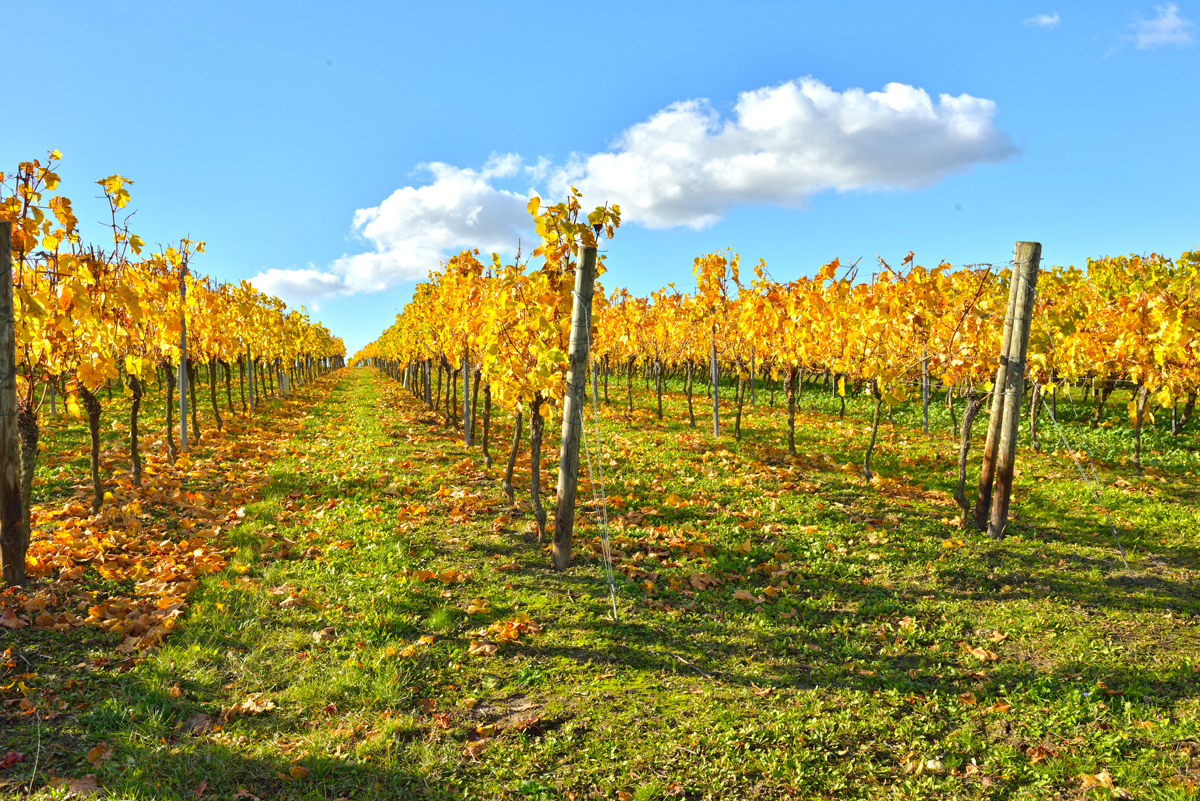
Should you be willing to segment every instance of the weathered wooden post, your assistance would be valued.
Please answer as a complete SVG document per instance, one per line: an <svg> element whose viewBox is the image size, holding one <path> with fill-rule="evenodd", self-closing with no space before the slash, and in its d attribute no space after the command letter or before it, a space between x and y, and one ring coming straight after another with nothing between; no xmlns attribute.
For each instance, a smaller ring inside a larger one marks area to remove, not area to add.
<svg viewBox="0 0 1200 801"><path fill-rule="evenodd" d="M750 405L756 405L755 386L755 349L753 345L751 348L749 377L750 389Z"/></svg>
<svg viewBox="0 0 1200 801"><path fill-rule="evenodd" d="M13 296L13 269L11 255L11 222L0 222L0 568L5 586L23 586L25 582L25 559L27 544L24 540L23 516L20 480L20 449L18 432L15 336L15 312Z"/></svg>
<svg viewBox="0 0 1200 801"><path fill-rule="evenodd" d="M185 284L186 266L181 266L179 281L179 293L181 304L180 362L178 372L180 425L181 453L186 454L188 450L187 421L187 403L188 381L187 361L188 357L186 331L186 288Z"/></svg>
<svg viewBox="0 0 1200 801"><path fill-rule="evenodd" d="M569 351L569 358L564 400L560 458L558 477L552 557L553 567L557 570L564 570L570 565L579 465L579 449L582 430L582 413L585 402L586 375L590 342L589 322L592 306L597 258L597 247L582 247L576 272Z"/></svg>
<svg viewBox="0 0 1200 801"><path fill-rule="evenodd" d="M928 358L925 350L923 348L921 363L922 370L921 385L922 409L922 418L923 434L929 435L929 422L930 384L930 376L928 370Z"/></svg>
<svg viewBox="0 0 1200 801"><path fill-rule="evenodd" d="M469 447L473 444L473 433L471 429L471 422L470 415L471 411L470 402L470 365L468 352L464 350L462 362L463 384L463 440L465 445Z"/></svg>
<svg viewBox="0 0 1200 801"><path fill-rule="evenodd" d="M249 411L253 414L255 407L255 380L251 347L247 344L246 360L247 380L249 391Z"/></svg>
<svg viewBox="0 0 1200 801"><path fill-rule="evenodd" d="M1018 242L1016 249L1017 284L1016 315L1012 326L1007 369L1003 387L1004 401L996 464L996 480L995 495L992 504L988 533L994 539L1002 539L1006 525L1014 472L1016 451L1020 430L1020 412L1028 344L1032 322L1041 250L1040 243Z"/></svg>
<svg viewBox="0 0 1200 801"><path fill-rule="evenodd" d="M1009 366L1008 357L1018 295L1019 265L1017 258L1020 243L1018 243L1010 278L1010 284L997 371L990 404L988 430L982 455L981 472L974 513L974 521L977 528L983 530L987 528L993 494L997 452L1005 399L1003 391Z"/></svg>
<svg viewBox="0 0 1200 801"><path fill-rule="evenodd" d="M712 336L710 366L713 425L713 437L719 437L719 412L718 401L719 371L717 358L716 339L716 327L714 323Z"/></svg>

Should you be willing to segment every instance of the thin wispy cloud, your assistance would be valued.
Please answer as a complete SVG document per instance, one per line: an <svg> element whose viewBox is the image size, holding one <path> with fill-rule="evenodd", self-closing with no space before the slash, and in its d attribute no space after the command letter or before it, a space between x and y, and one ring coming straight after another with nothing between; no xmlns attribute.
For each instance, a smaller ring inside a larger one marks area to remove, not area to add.
<svg viewBox="0 0 1200 801"><path fill-rule="evenodd" d="M1053 28L1058 26L1061 20L1057 11L1054 11L1049 14L1038 14L1023 20L1023 24L1030 27L1049 28Z"/></svg>
<svg viewBox="0 0 1200 801"><path fill-rule="evenodd" d="M1154 7L1157 15L1151 19L1139 19L1133 23L1134 35L1131 37L1138 49L1152 49L1166 45L1187 46L1193 41L1192 32L1195 23L1180 16L1178 5L1174 3Z"/></svg>
<svg viewBox="0 0 1200 801"><path fill-rule="evenodd" d="M370 248L335 260L327 269L266 270L253 279L254 284L287 300L312 303L323 297L379 291L422 276L463 247L510 254L532 226L525 209L527 194L503 188L519 181L533 181L547 200L562 197L572 184L582 190L586 203L620 203L624 221L650 228L688 227L699 230L715 224L735 207L754 204L799 208L820 191L914 191L979 165L1004 161L1020 152L1012 139L995 125L996 103L968 95L932 97L922 88L892 82L876 93L856 88L838 92L811 77L741 93L730 116L723 116L705 98L677 102L625 130L607 152L572 155L564 165L540 159L528 165L516 154L494 157L479 171L440 163L423 165L432 180L426 186L403 186L377 206L355 212L352 234Z"/></svg>

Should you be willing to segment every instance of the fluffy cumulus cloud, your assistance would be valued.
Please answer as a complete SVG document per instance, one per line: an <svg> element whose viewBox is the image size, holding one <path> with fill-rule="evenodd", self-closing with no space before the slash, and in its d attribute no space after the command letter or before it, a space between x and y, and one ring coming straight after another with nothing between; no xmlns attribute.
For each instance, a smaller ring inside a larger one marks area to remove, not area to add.
<svg viewBox="0 0 1200 801"><path fill-rule="evenodd" d="M1140 19L1133 24L1134 33L1132 37L1138 49L1151 49L1166 45L1186 46L1192 42L1192 22L1180 16L1178 7L1174 2L1155 7L1156 15L1153 19Z"/></svg>
<svg viewBox="0 0 1200 801"><path fill-rule="evenodd" d="M423 276L440 264L449 253L465 248L477 247L484 251L512 251L524 229L530 227L530 219L525 210L528 196L496 188L492 182L515 175L521 168L520 159L513 155L492 158L482 170L464 169L438 162L421 166L433 180L424 186L399 188L377 206L356 211L352 225L353 236L371 247L364 252L344 255L331 263L327 269L268 269L251 279L255 286L292 302L313 304L330 295L380 291Z"/></svg>
<svg viewBox="0 0 1200 801"><path fill-rule="evenodd" d="M579 187L588 199L619 202L627 218L653 228L687 226L699 229L711 225L736 205L759 203L801 207L811 195L826 190L918 189L982 163L999 162L1018 153L1012 139L995 126L996 103L967 95L941 95L935 103L923 89L893 82L877 93L854 88L840 93L814 79L804 79L741 94L728 120L703 99L677 103L625 131L610 152L576 157L553 176L551 184L559 193L569 183Z"/></svg>
<svg viewBox="0 0 1200 801"><path fill-rule="evenodd" d="M706 99L675 103L623 132L607 152L574 155L562 166L541 159L527 166L515 154L492 158L480 171L438 163L423 166L432 179L426 186L400 188L378 206L355 212L352 231L370 249L335 260L327 269L266 270L253 283L288 300L312 303L328 295L378 291L421 276L459 249L478 246L482 251L512 252L520 235L531 227L525 208L527 195L500 188L521 179L544 187L543 197L561 197L572 183L583 191L587 203L620 203L626 220L652 228L711 226L735 206L749 203L802 207L812 195L823 191L910 190L929 186L946 176L1010 158L1019 151L1009 136L995 126L996 103L968 95L931 97L920 88L893 82L877 93L854 89L838 92L811 77L741 94L729 117L723 117Z"/></svg>
<svg viewBox="0 0 1200 801"><path fill-rule="evenodd" d="M1038 14L1023 20L1023 22L1026 26L1045 28L1055 28L1060 22L1060 16L1056 10L1049 14Z"/></svg>

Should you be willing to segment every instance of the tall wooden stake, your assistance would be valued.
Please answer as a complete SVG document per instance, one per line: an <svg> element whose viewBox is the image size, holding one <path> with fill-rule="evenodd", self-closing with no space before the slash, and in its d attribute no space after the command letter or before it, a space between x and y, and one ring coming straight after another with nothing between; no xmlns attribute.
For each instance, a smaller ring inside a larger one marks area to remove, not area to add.
<svg viewBox="0 0 1200 801"><path fill-rule="evenodd" d="M187 363L188 357L186 331L186 313L185 309L186 293L185 279L186 275L186 267L181 267L179 282L179 292L181 303L181 309L180 360L178 372L180 428L180 435L181 443L180 452L184 454L188 453L187 412L188 377Z"/></svg>
<svg viewBox="0 0 1200 801"><path fill-rule="evenodd" d="M463 417L463 440L465 445L469 447L473 444L470 415L471 411L470 404L470 366L468 353L464 351L462 362L463 386L463 407L462 411Z"/></svg>
<svg viewBox="0 0 1200 801"><path fill-rule="evenodd" d="M922 405L922 419L923 433L928 435L929 431L930 378L928 370L928 356L923 348L921 362L922 372L921 383Z"/></svg>
<svg viewBox="0 0 1200 801"><path fill-rule="evenodd" d="M1019 267L1015 251L998 365L990 403L988 429L982 456L981 472L974 513L974 521L977 528L983 531L987 526L990 512L996 465L996 458L1005 398L1003 391L1008 369L1008 357L1018 297Z"/></svg>
<svg viewBox="0 0 1200 801"><path fill-rule="evenodd" d="M20 480L20 450L18 434L15 335L15 311L13 297L13 268L11 256L11 222L0 222L0 569L6 587L25 585L25 560L27 544L24 539L22 502Z"/></svg>
<svg viewBox="0 0 1200 801"><path fill-rule="evenodd" d="M713 331L711 349L710 370L712 393L713 437L719 437L719 418L718 395L719 373L715 336L716 328L714 324Z"/></svg>
<svg viewBox="0 0 1200 801"><path fill-rule="evenodd" d="M1017 242L1015 261L1019 271L1018 282L1017 315L1013 323L1008 359L1008 368L1003 386L1004 402L996 466L996 486L988 529L989 535L995 539L1003 537L1007 521L1015 463L1016 450L1020 429L1020 414L1028 343L1032 322L1041 247L1040 243Z"/></svg>
<svg viewBox="0 0 1200 801"><path fill-rule="evenodd" d="M579 464L579 451L585 393L590 336L589 325L592 303L598 250L594 247L582 247L576 273L569 351L569 359L564 400L560 457L558 477L552 560L555 569L562 570L570 566Z"/></svg>
<svg viewBox="0 0 1200 801"><path fill-rule="evenodd" d="M255 379L252 354L250 345L247 344L246 358L247 382L249 390L249 409L252 414L255 408Z"/></svg>

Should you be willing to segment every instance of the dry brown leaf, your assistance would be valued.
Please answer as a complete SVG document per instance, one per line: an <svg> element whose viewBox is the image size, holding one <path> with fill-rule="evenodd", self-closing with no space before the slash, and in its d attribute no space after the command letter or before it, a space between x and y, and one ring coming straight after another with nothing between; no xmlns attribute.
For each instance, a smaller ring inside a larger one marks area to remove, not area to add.
<svg viewBox="0 0 1200 801"><path fill-rule="evenodd" d="M1049 758L1058 755L1058 751L1051 747L1039 744L1040 745L1028 747L1025 752L1029 758L1032 765Z"/></svg>
<svg viewBox="0 0 1200 801"><path fill-rule="evenodd" d="M272 710L276 707L273 702L259 694L252 694L244 701L222 711L221 718L227 721L242 715L255 715Z"/></svg>
<svg viewBox="0 0 1200 801"><path fill-rule="evenodd" d="M1082 789L1088 789L1094 787L1100 787L1110 789L1114 787L1112 778L1108 770L1105 769L1096 774L1081 774Z"/></svg>
<svg viewBox="0 0 1200 801"><path fill-rule="evenodd" d="M85 754L87 759L92 765L97 767L103 762L111 758L113 754L113 750L111 746L105 742L101 742Z"/></svg>
<svg viewBox="0 0 1200 801"><path fill-rule="evenodd" d="M87 797L98 794L102 790L94 774L88 774L81 778L72 780L64 777L51 777L46 781L50 786L58 788L67 787L66 798Z"/></svg>

